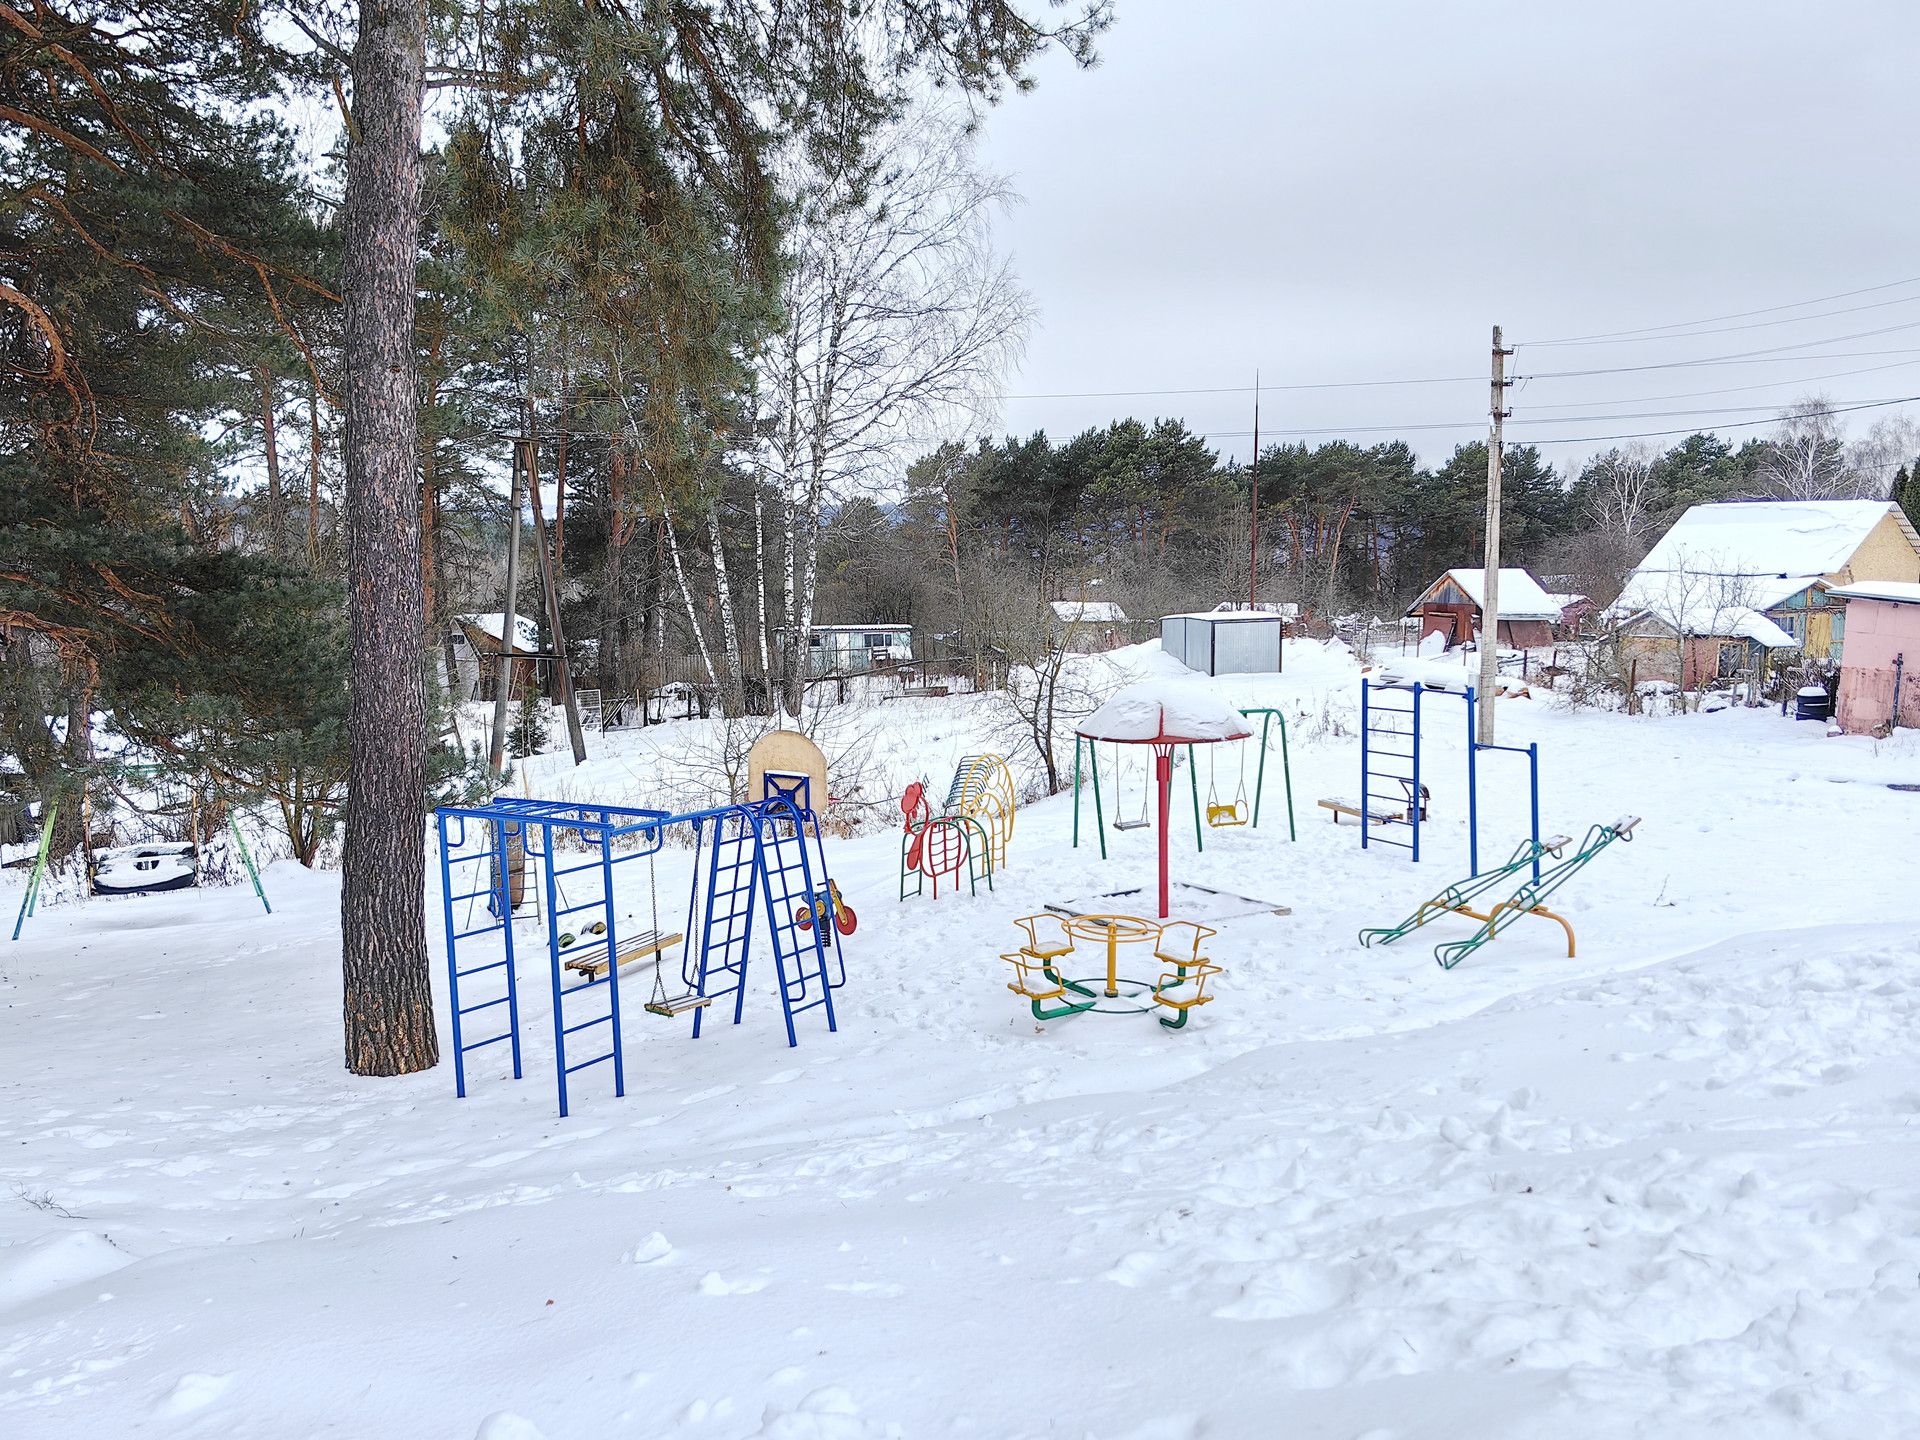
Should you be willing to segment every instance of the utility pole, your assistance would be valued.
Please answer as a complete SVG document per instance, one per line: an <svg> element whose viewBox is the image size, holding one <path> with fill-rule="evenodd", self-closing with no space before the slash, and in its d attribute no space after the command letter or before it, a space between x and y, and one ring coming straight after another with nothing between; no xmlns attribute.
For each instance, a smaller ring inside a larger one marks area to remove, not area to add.
<svg viewBox="0 0 1920 1440"><path fill-rule="evenodd" d="M1490 430L1488 461L1481 635L1479 644L1478 727L1477 744L1495 744L1495 713L1499 614L1498 591L1501 557L1500 534L1503 439L1503 423L1509 412L1505 404L1508 381L1505 376L1505 360L1512 352L1502 347L1502 327L1492 327Z"/></svg>
<svg viewBox="0 0 1920 1440"><path fill-rule="evenodd" d="M530 442L516 437L513 441L512 475L509 494L506 587L502 633L495 677L495 698L489 761L492 781L498 785L504 773L509 701L514 673L513 638L516 628L516 597L518 580L519 516L524 453Z"/></svg>
<svg viewBox="0 0 1920 1440"><path fill-rule="evenodd" d="M1257 610L1259 539L1259 464L1260 373L1256 370L1251 473L1250 552L1250 577L1249 610Z"/></svg>
<svg viewBox="0 0 1920 1440"><path fill-rule="evenodd" d="M585 763L587 756L578 708L572 685L560 615L553 555L549 548L537 473L537 453L530 439L527 446L528 485L536 546L536 560L549 633L552 639L555 695L565 712L571 749L576 765Z"/></svg>

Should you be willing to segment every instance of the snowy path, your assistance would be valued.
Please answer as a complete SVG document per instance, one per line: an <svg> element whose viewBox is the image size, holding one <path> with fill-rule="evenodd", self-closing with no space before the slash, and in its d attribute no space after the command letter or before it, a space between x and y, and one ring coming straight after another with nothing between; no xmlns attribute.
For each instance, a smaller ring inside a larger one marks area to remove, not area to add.
<svg viewBox="0 0 1920 1440"><path fill-rule="evenodd" d="M1443 817L1432 864L1368 854L1311 808L1353 765L1350 739L1295 749L1301 832L1218 833L1182 874L1291 903L1296 914L1223 926L1223 997L1180 1036L1131 1019L1033 1025L995 974L1009 919L1046 899L1133 879L1146 844L1128 835L1109 864L1065 847L1071 812L1061 801L1025 811L1001 891L975 900L894 903L892 836L835 844L832 860L862 919L837 1036L815 1024L786 1050L769 996L755 994L745 1024L690 1043L680 1025L629 1022L627 1098L586 1086L562 1123L538 1044L518 1086L485 1061L461 1103L446 1069L394 1082L357 1081L339 1071L333 879L275 866L271 920L233 890L49 910L0 964L0 1436L102 1436L752 1437L1132 1437L1909 1436L1920 1432L1920 908L1911 843L1920 798L1883 789L1920 767L1913 749L1827 742L1760 712L1647 723L1512 708L1514 736L1544 743L1551 829L1641 812L1648 823L1568 891L1580 959L1525 926L1447 975L1417 938L1380 953L1351 940L1449 880L1462 839Z"/></svg>

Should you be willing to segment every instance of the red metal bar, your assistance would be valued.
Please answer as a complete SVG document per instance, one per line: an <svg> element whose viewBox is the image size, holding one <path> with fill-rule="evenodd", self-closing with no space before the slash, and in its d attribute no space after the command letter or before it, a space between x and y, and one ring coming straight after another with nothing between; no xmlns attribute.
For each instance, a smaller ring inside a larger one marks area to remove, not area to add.
<svg viewBox="0 0 1920 1440"><path fill-rule="evenodd" d="M1172 746L1155 745L1158 796L1159 840L1159 905L1158 916L1164 920L1169 914L1169 854L1170 800L1172 769Z"/></svg>

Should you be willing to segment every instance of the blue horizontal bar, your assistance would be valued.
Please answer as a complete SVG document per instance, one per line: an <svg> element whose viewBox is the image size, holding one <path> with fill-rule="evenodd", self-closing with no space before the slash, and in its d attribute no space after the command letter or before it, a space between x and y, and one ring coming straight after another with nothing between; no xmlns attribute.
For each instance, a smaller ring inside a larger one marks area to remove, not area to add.
<svg viewBox="0 0 1920 1440"><path fill-rule="evenodd" d="M500 888L496 885L489 886L470 892L464 892L452 894L448 898L455 902L493 896L498 894Z"/></svg>
<svg viewBox="0 0 1920 1440"><path fill-rule="evenodd" d="M463 1016L471 1014L503 1004L508 1003L509 997L502 997L472 1006L460 1008L457 1013Z"/></svg>
<svg viewBox="0 0 1920 1440"><path fill-rule="evenodd" d="M465 931L458 932L452 937L455 941L472 937L499 932L504 928L505 924L504 920L494 924Z"/></svg>
<svg viewBox="0 0 1920 1440"><path fill-rule="evenodd" d="M580 1063L566 1067L563 1073L571 1074L609 1060L613 1058L613 1051L608 1053Z"/></svg>
<svg viewBox="0 0 1920 1440"><path fill-rule="evenodd" d="M605 1015L564 1027L562 1034L572 1034L599 1024L610 1023L612 1019L611 1015Z"/></svg>
<svg viewBox="0 0 1920 1440"><path fill-rule="evenodd" d="M505 967L509 962L502 960L456 972L456 978L465 978L492 970Z"/></svg>
<svg viewBox="0 0 1920 1440"><path fill-rule="evenodd" d="M463 1054L514 1038L511 1031L482 1040L469 1043L460 1047L460 1053Z"/></svg>

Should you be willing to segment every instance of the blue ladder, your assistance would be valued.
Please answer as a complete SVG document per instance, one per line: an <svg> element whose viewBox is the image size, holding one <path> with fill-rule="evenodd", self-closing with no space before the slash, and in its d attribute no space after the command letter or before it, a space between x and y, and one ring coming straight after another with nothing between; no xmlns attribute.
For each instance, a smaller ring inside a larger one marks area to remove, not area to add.
<svg viewBox="0 0 1920 1440"><path fill-rule="evenodd" d="M759 839L757 864L772 942L789 1045L797 1045L794 1016L812 1008L824 1007L830 1032L837 1030L826 960L826 935L833 932L833 911L824 898L830 893L826 870L821 865L817 885L807 851L807 830L799 811L789 801L775 798L750 807ZM797 918L804 909L811 917L803 925Z"/></svg>
<svg viewBox="0 0 1920 1440"><path fill-rule="evenodd" d="M1421 780L1421 699L1424 687L1416 681L1411 686L1363 680L1361 714L1361 842L1364 849L1371 842L1408 849L1414 862L1419 860L1422 803ZM1376 824L1385 829L1404 825L1410 833L1408 840L1369 835ZM1405 807L1396 815L1383 809L1375 820L1376 806ZM1394 695L1408 695L1409 703L1403 706L1391 702ZM1409 722L1404 729L1399 722L1403 716Z"/></svg>
<svg viewBox="0 0 1920 1440"><path fill-rule="evenodd" d="M617 920L614 908L611 848L602 843L592 858L572 866L559 867L556 840L560 830L542 826L543 848L538 852L545 881L548 955L550 966L559 1114L564 1119L569 1113L569 1076L606 1062L613 1065L615 1097L624 1096L624 1060L622 1055ZM594 910L606 926L604 936L586 946L561 950L562 919L569 914ZM577 905L564 902L558 883L563 876L600 871L600 898ZM608 965L604 976L568 983L566 965L604 944ZM569 1037L597 1031L606 1026L608 1050L575 1061L568 1058ZM656 826L638 855L652 854L663 843L660 829ZM604 992L608 1000L604 1009L599 1006L598 996ZM528 853L530 860L537 853L530 843Z"/></svg>
<svg viewBox="0 0 1920 1440"><path fill-rule="evenodd" d="M714 816L714 832L709 851L705 905L696 955L691 944L686 951L695 966L693 974L682 974L692 989L702 996L734 995L733 1024L740 1024L745 1000L754 899L754 877L758 862L759 832L748 807L739 807ZM705 1007L694 1012L692 1036L700 1036ZM716 976L726 979L717 989L709 987Z"/></svg>
<svg viewBox="0 0 1920 1440"><path fill-rule="evenodd" d="M473 851L467 852L466 817L438 814L446 959L449 972L449 1002L458 1097L466 1096L465 1055L505 1041L510 1042L514 1079L523 1078L516 975L509 901L505 825L491 824L492 843ZM503 958L461 967L458 943L496 933L502 936ZM475 1040L467 1039L467 1018L503 1006L507 1009L507 1030ZM461 982L497 971L504 973L504 991L467 1004ZM489 923L461 930L455 917L455 903L485 899ZM457 827L450 839L449 820ZM478 888L456 889L460 883Z"/></svg>

